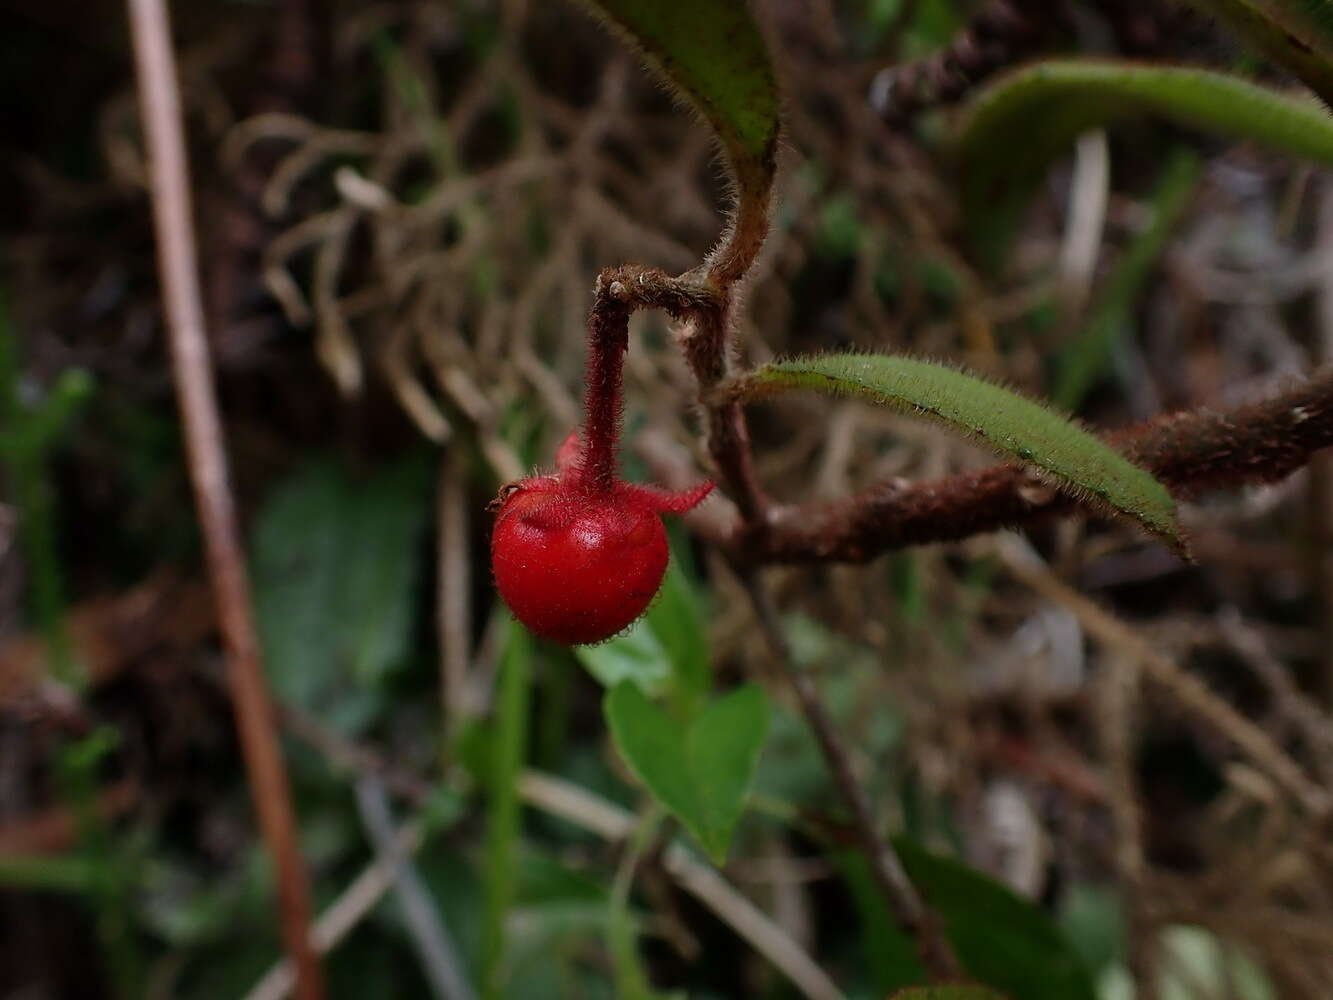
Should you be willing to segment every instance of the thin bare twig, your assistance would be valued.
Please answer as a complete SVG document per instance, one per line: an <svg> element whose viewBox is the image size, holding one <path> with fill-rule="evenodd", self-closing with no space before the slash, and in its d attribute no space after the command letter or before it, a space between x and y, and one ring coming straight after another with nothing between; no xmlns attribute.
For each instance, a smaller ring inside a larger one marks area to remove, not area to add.
<svg viewBox="0 0 1333 1000"><path fill-rule="evenodd" d="M448 733L453 733L467 712L467 669L470 658L471 584L465 458L458 447L450 447L443 458L438 488L437 548L438 568L436 619L440 647L442 714Z"/></svg>
<svg viewBox="0 0 1333 1000"><path fill-rule="evenodd" d="M320 954L326 954L344 939L375 907L394 884L394 868L391 855L382 854L361 872L320 916L313 928L311 936L314 946ZM290 959L282 959L273 966L246 996L244 1000L285 1000L295 984L295 976ZM412 820L400 827L393 838L392 847L395 855L410 856L419 847L423 837L423 824L418 820Z"/></svg>
<svg viewBox="0 0 1333 1000"><path fill-rule="evenodd" d="M425 885L406 852L399 849L384 782L373 773L360 778L356 784L356 796L364 825L378 855L392 870L407 929L418 955L422 969L431 986L434 996L447 1000L473 1000L476 994L467 980L464 966L453 938L432 901Z"/></svg>
<svg viewBox="0 0 1333 1000"><path fill-rule="evenodd" d="M708 907L784 974L809 1000L841 1000L843 994L802 948L782 929L714 869L695 860L683 846L674 843L663 853L663 866L680 886ZM615 842L625 840L634 831L634 815L578 786L539 772L527 771L519 780L520 795L533 807L565 819Z"/></svg>
<svg viewBox="0 0 1333 1000"><path fill-rule="evenodd" d="M240 740L263 836L275 862L283 938L298 971L298 993L305 1000L316 1000L324 994L322 970L309 940L310 907L308 886L300 854L294 809L274 725L273 708L265 681L233 501L204 328L187 161L168 16L164 0L128 0L141 108L148 151L159 268L169 328L174 376L185 429L187 455L220 625L227 652L228 672Z"/></svg>
<svg viewBox="0 0 1333 1000"><path fill-rule="evenodd" d="M1333 716L1321 710L1317 702L1298 687L1288 666L1273 654L1262 632L1246 622L1233 605L1220 610L1216 617L1217 635L1238 655L1242 657L1268 690L1275 712L1288 730L1296 732L1309 748L1308 759L1324 786L1333 785Z"/></svg>
<svg viewBox="0 0 1333 1000"><path fill-rule="evenodd" d="M1155 981L1154 931L1145 897L1147 867L1143 844L1143 825L1135 763L1136 720L1141 693L1141 665L1134 657L1115 652L1120 661L1111 663L1100 683L1100 737L1106 759L1111 812L1116 840L1114 855L1115 868L1125 897L1130 927L1129 965L1138 996L1146 998L1154 995Z"/></svg>
<svg viewBox="0 0 1333 1000"><path fill-rule="evenodd" d="M1063 582L1035 560L1018 538L1002 536L996 540L995 550L1013 576L1074 614L1088 633L1137 661L1143 668L1145 678L1154 683L1193 718L1198 719L1242 751L1257 766L1288 792L1314 819L1325 820L1333 813L1333 796L1314 781L1265 731L1235 710L1194 675L1183 671L1176 663L1145 641L1136 631Z"/></svg>
<svg viewBox="0 0 1333 1000"><path fill-rule="evenodd" d="M876 882L888 902L899 927L913 940L920 958L934 982L957 980L961 974L958 962L935 914L929 909L912 884L892 844L877 831L872 809L855 773L850 756L811 679L795 663L768 591L754 573L742 578L774 661L791 687L823 753L841 795L852 813L852 819Z"/></svg>

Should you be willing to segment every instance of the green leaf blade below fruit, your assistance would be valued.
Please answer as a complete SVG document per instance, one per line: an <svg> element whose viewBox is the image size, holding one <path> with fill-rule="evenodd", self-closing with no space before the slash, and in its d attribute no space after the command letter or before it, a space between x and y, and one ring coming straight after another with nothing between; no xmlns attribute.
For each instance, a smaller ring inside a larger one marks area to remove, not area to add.
<svg viewBox="0 0 1333 1000"><path fill-rule="evenodd" d="M603 706L613 738L630 769L651 795L680 820L716 863L723 863L753 778L768 727L769 707L761 687L748 684L713 702L684 726L652 703L632 681L623 681L608 693Z"/></svg>

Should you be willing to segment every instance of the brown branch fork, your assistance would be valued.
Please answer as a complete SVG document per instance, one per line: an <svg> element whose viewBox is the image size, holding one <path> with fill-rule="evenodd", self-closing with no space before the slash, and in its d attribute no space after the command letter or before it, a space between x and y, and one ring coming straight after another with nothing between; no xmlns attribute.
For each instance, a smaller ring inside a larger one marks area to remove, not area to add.
<svg viewBox="0 0 1333 1000"><path fill-rule="evenodd" d="M767 497L757 479L743 408L738 402L707 406L708 451L735 510L719 517L715 511L693 522L700 534L723 551L734 565L831 562L864 563L892 549L959 540L990 531L1023 526L1080 509L1076 500L1055 490L1022 466L1007 463L927 481L883 480L845 498L823 503L777 504ZM1203 409L1162 415L1142 424L1106 435L1108 442L1160 479L1178 499L1194 497L1211 490L1279 481L1307 464L1314 453L1333 444L1333 368L1326 368L1276 396L1225 411ZM628 265L605 269L598 278L591 323L626 322L635 308L659 308L681 323L681 344L704 398L726 375L730 295L693 271L675 278L656 268Z"/></svg>

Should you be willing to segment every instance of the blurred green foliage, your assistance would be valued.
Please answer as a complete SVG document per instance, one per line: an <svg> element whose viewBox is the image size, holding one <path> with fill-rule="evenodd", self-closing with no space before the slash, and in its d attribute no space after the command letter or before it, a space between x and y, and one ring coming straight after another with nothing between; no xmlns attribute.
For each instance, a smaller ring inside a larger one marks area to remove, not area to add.
<svg viewBox="0 0 1333 1000"><path fill-rule="evenodd" d="M77 412L84 406L94 389L90 374L78 369L64 370L45 392L24 380L20 366L17 335L11 325L5 291L0 288L0 465L9 481L18 513L18 531L31 577L29 590L33 615L46 641L55 678L78 686L82 681L64 621L65 602L61 556L57 546L55 503L49 461Z"/></svg>
<svg viewBox="0 0 1333 1000"><path fill-rule="evenodd" d="M270 678L276 695L351 734L367 727L380 709L386 681L394 670L403 668L412 654L430 501L430 464L427 456L413 455L358 474L333 459L310 459L273 488L254 526L251 560L256 610Z"/></svg>

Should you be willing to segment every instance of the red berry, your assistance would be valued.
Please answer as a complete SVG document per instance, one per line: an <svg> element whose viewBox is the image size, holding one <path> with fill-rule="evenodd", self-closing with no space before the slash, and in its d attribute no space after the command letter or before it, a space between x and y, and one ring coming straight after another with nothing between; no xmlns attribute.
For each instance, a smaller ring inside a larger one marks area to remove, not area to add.
<svg viewBox="0 0 1333 1000"><path fill-rule="evenodd" d="M618 481L608 491L591 486L567 445L561 449L561 468L556 475L529 478L502 490L491 546L493 571L499 592L517 618L535 634L569 645L596 643L615 635L641 617L658 591L668 563L669 551L661 513L682 513L699 503L714 486L709 482L679 495Z"/></svg>
<svg viewBox="0 0 1333 1000"><path fill-rule="evenodd" d="M622 481L617 474L616 454L622 405L623 357L628 345L628 307L609 299L591 314L583 434L571 433L557 451L555 474L531 477L505 487L492 506L499 509L491 541L493 574L500 594L518 619L537 635L569 645L594 644L613 636L640 618L659 590L668 562L669 551L661 514L686 512L705 498L714 486L707 482L679 495Z"/></svg>

